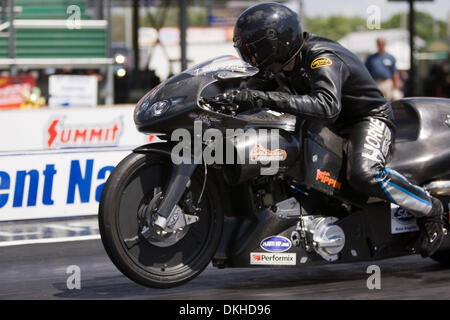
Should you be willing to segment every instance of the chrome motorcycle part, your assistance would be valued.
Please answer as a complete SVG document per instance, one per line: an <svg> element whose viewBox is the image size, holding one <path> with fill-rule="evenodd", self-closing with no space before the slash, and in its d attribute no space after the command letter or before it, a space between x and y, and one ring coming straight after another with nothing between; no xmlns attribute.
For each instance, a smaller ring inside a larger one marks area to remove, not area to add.
<svg viewBox="0 0 450 320"><path fill-rule="evenodd" d="M448 181L440 180L442 181L434 181L424 186L425 191L426 190L433 195L444 196L450 196L450 181L446 180Z"/></svg>
<svg viewBox="0 0 450 320"><path fill-rule="evenodd" d="M167 224L167 226L163 231L160 227L156 226L152 223L152 219L157 219L158 216L155 210L157 210L157 205L162 198L161 187L158 186L153 189L153 197L148 205L142 205L138 212L138 217L139 225L141 226L140 237L157 246L162 247L166 247L174 244L183 238L186 233L187 233L189 225L198 221L200 217L193 215L185 214L183 210L179 205L175 205L170 215L170 219ZM140 241L138 236L125 240L126 245L130 248L137 244ZM148 212L153 212L153 215L149 217L147 216ZM191 211L188 207L188 211Z"/></svg>
<svg viewBox="0 0 450 320"><path fill-rule="evenodd" d="M312 246L316 252L324 259L330 262L335 261L339 258L338 253L344 248L345 242L345 235L343 229L333 223L339 220L334 217L310 216L303 216L302 219L307 238L310 238Z"/></svg>
<svg viewBox="0 0 450 320"><path fill-rule="evenodd" d="M162 218L165 219L157 214L157 212L154 213L153 217L155 221L149 224L151 229L155 229L155 233L158 235L157 237L164 235L164 239L167 240L166 234L179 233L185 229L185 227L189 225L198 221L199 217L195 215L191 215L185 214L182 208L178 204L174 206L174 207L166 220L166 227L163 229L155 222ZM150 209L154 206L152 206L153 201L157 201L162 199L161 192L161 188L159 187L154 189L154 193L155 195L149 205ZM183 237L175 237L178 241ZM201 192L204 193L204 183ZM201 200L201 195L197 204L197 206ZM144 229L141 233L144 235ZM145 237L148 239L148 233ZM190 182L186 185L189 186ZM160 241L162 238L157 240ZM153 210L157 210L156 208ZM175 242L168 245L175 243ZM171 242L171 240L168 241Z"/></svg>
<svg viewBox="0 0 450 320"><path fill-rule="evenodd" d="M301 207L300 203L298 203L299 211L299 218L296 226L296 230L291 233L291 240L294 246L298 247L302 246L307 252L311 252L312 251L311 246L308 240L305 225L303 212L303 208Z"/></svg>
<svg viewBox="0 0 450 320"><path fill-rule="evenodd" d="M185 236L189 229L190 225L198 221L199 221L199 217L194 215L188 215L184 213L180 206L176 205L173 210L173 213L171 213L171 219L168 224L165 230L161 230L152 226L148 228L145 226L141 233L146 233L146 238L148 242L156 246L161 247L168 247L176 243L181 240Z"/></svg>
<svg viewBox="0 0 450 320"><path fill-rule="evenodd" d="M300 216L300 205L298 201L293 197L287 199L277 203L274 207L275 210L273 210L276 215L282 218L288 219L297 218Z"/></svg>

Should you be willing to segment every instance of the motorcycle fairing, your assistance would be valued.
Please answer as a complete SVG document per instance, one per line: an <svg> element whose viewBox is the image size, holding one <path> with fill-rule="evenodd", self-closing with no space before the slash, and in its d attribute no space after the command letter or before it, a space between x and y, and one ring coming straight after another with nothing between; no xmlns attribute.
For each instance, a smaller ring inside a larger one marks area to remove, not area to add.
<svg viewBox="0 0 450 320"><path fill-rule="evenodd" d="M409 179L413 184L421 184L441 178L450 177L450 146L449 142L450 132L450 126L446 121L450 115L450 99L428 98L409 98L395 101L392 104L397 126L397 140L393 159L387 166L399 172Z"/></svg>
<svg viewBox="0 0 450 320"><path fill-rule="evenodd" d="M304 183L308 186L331 196L342 190L342 186L345 180L345 173L343 169L343 146L344 140L332 132L326 127L312 123L305 126L304 145L305 149L303 153L304 173Z"/></svg>
<svg viewBox="0 0 450 320"><path fill-rule="evenodd" d="M162 133L169 133L178 128L192 129L193 125L193 119L201 119L206 117L230 128L241 127L245 126L245 122L234 117L223 114L219 114L201 107L198 102L201 94L204 89L208 87L209 91L205 94L212 96L221 93L218 87L208 85L222 80L230 80L249 77L257 73L258 69L231 55L227 55L212 59L191 68L179 74L172 77L159 85L147 93L137 104L134 111L134 118L135 124L138 130L145 133L157 132ZM155 103L162 101L167 101L170 105L167 110L160 115L156 116L152 115L149 110ZM167 125L169 117L172 120L169 122L177 125L173 126ZM169 103L172 101L177 101L177 103Z"/></svg>

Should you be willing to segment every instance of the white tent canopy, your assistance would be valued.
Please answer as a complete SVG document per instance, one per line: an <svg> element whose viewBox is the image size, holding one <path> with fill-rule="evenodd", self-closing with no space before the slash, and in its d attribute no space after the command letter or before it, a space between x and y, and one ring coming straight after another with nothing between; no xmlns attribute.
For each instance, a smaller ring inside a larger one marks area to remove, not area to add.
<svg viewBox="0 0 450 320"><path fill-rule="evenodd" d="M384 30L365 31L352 33L339 40L339 43L357 55L362 59L366 59L367 55L377 52L376 43L376 39L380 37L386 39L386 51L396 59L397 63L397 68L401 70L407 70L410 66L409 31L402 29L388 29ZM419 37L415 37L415 41L416 49L425 46L425 41Z"/></svg>

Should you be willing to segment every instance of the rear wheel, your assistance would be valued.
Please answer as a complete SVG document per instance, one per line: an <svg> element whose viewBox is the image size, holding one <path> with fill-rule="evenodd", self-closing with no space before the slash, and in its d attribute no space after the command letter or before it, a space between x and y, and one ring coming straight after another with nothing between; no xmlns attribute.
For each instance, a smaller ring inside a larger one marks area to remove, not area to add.
<svg viewBox="0 0 450 320"><path fill-rule="evenodd" d="M136 238L143 226L138 218L138 212L152 200L155 195L164 190L169 179L171 166L170 159L158 154L150 154L146 155L133 153L120 162L112 173L104 187L99 208L99 223L102 242L110 258L119 270L130 279L144 286L160 288L166 288L176 286L188 281L196 276L208 265L216 250L221 236L223 221L223 215L220 204L221 200L214 183L209 180L197 213L186 212L192 209L186 206L190 199L196 202L201 192L204 175L196 172L191 179L191 184L175 208L181 213L198 216L198 221L180 228L176 232L166 233L157 239L142 240L131 246L124 240Z"/></svg>

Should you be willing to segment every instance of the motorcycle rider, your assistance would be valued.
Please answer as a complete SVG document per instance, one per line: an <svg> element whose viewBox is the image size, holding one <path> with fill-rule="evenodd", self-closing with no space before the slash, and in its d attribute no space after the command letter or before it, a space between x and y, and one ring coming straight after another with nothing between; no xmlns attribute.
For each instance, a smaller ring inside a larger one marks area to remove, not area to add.
<svg viewBox="0 0 450 320"><path fill-rule="evenodd" d="M362 62L359 58L336 42L314 34L303 31L297 14L286 6L276 3L264 3L250 7L239 16L234 29L234 45L243 60L259 68L260 72L249 87L234 93L233 102L244 108L265 107L276 111L293 114L301 118L319 122L331 127L346 139L347 171L347 180L357 190L364 190L368 196L374 196L398 205L414 215L421 230L420 243L422 257L430 256L439 248L444 236L443 207L441 201L431 196L423 189L410 183L404 176L385 166L391 153L395 131L394 118L390 103L385 99Z"/></svg>

